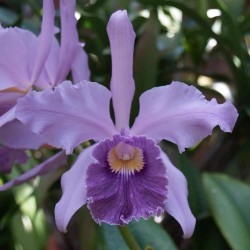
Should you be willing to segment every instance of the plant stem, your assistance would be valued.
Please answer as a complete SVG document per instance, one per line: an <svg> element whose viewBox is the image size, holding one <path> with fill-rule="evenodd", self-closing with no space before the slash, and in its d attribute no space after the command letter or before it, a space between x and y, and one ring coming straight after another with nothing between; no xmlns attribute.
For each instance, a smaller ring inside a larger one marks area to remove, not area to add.
<svg viewBox="0 0 250 250"><path fill-rule="evenodd" d="M141 249L137 243L135 239L131 233L128 227L126 226L117 226L120 232L128 246L130 250L141 250Z"/></svg>

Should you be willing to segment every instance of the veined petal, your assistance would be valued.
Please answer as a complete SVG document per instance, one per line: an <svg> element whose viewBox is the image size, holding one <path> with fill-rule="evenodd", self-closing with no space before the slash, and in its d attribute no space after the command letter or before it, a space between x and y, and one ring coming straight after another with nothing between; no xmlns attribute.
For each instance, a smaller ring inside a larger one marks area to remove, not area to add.
<svg viewBox="0 0 250 250"><path fill-rule="evenodd" d="M161 151L154 141L145 137L131 137L115 135L112 140L108 139L100 141L93 152L93 156L98 162L91 164L87 170L87 177L86 181L88 202L88 207L90 208L93 219L98 223L104 222L113 225L121 225L129 223L132 219L139 220L142 216L145 220L152 216L158 216L162 214L165 207L167 196L167 186L168 182L166 173L166 169L160 157ZM133 149L140 150L142 158L139 161L134 159L130 161L130 167L123 161L123 167L119 169L114 169L117 159L111 164L107 159L110 152L114 150L119 154L116 150L125 155L133 157Z"/></svg>
<svg viewBox="0 0 250 250"><path fill-rule="evenodd" d="M112 98L115 116L116 126L119 131L122 128L129 128L129 124L130 110L132 101L134 94L135 89L133 77L133 57L135 34L133 30L132 24L128 18L127 12L125 11L118 11L113 14L110 19L107 28L111 48L112 64L112 71L111 86Z"/></svg>
<svg viewBox="0 0 250 250"><path fill-rule="evenodd" d="M110 117L109 112L109 102L112 94L104 87L96 83L92 83L87 81L84 81L73 86L70 82L64 82L53 90L48 89L41 92L34 91L22 98L18 100L16 115L19 120L26 124L36 133L41 135L47 143L59 148L62 147L69 153L78 145L83 142L90 139L98 140L109 137L116 133L116 130Z"/></svg>
<svg viewBox="0 0 250 250"><path fill-rule="evenodd" d="M8 182L1 186L0 187L0 191L4 191L14 186L19 185L32 179L37 176L40 176L45 175L49 173L66 164L67 162L67 158L64 151L61 151L37 166L33 168L25 173L21 175L15 179Z"/></svg>
<svg viewBox="0 0 250 250"><path fill-rule="evenodd" d="M13 164L18 163L22 164L26 163L29 157L27 155L24 150L8 148L9 147L0 146L0 172L6 173L7 174L11 172Z"/></svg>
<svg viewBox="0 0 250 250"><path fill-rule="evenodd" d="M168 189L168 197L165 208L167 212L177 220L181 226L183 231L183 238L187 238L191 237L194 231L196 220L191 211L189 206L187 197L188 195L187 183L186 179L182 173L175 167L173 165L165 154L162 152L161 156L162 156L163 161L167 170L167 174L169 182Z"/></svg>
<svg viewBox="0 0 250 250"><path fill-rule="evenodd" d="M74 164L62 177L61 182L62 190L63 194L60 200L56 205L55 210L55 214L56 224L59 231L65 232L68 224L71 218L78 209L83 206L86 202L86 170L89 165L95 161L92 157L92 152L95 146L92 146L82 151L77 160Z"/></svg>
<svg viewBox="0 0 250 250"><path fill-rule="evenodd" d="M42 146L46 142L40 136L34 133L25 125L19 121L15 119L7 123L0 128L0 144L2 144L9 147L17 149L37 149Z"/></svg>
<svg viewBox="0 0 250 250"><path fill-rule="evenodd" d="M78 44L78 35L76 27L76 19L74 14L75 12L75 0L60 0L60 6L61 28L61 42L59 58L55 80L54 84L57 84L62 82L66 77L69 72L76 53L77 52ZM86 79L80 79L83 80L88 80Z"/></svg>
<svg viewBox="0 0 250 250"><path fill-rule="evenodd" d="M211 134L214 127L219 125L222 130L226 132L231 132L235 124L238 115L237 111L230 101L228 101L222 104L218 104L215 99L207 101L200 91L194 87L178 82L174 82L167 86L157 87L143 93L140 98L140 111L131 130L132 134L146 135L159 141L165 139L177 144L180 152L183 152L187 148L193 146L205 137Z"/></svg>
<svg viewBox="0 0 250 250"><path fill-rule="evenodd" d="M77 50L74 60L71 67L72 75L74 84L75 83L77 83L83 80L89 80L90 78L90 72L88 64L88 58L86 53L80 44L79 43Z"/></svg>
<svg viewBox="0 0 250 250"><path fill-rule="evenodd" d="M55 10L54 1L48 0L43 0L43 15L41 31L39 38L39 42L38 49L35 61L31 79L31 83L33 84L38 78L40 74L44 68L45 62L48 56L51 49L52 39L53 41L54 35L54 22Z"/></svg>

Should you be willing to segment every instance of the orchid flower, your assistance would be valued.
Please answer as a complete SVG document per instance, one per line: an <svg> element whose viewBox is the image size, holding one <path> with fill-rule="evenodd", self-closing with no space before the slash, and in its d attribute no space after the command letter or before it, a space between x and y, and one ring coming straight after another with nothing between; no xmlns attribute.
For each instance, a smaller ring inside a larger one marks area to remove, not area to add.
<svg viewBox="0 0 250 250"><path fill-rule="evenodd" d="M89 79L89 73L87 57L78 40L78 36L76 27L75 10L75 1L60 0L61 34L61 42L60 47L55 36L54 22L55 10L54 1L50 0L43 0L43 16L40 37L35 36L32 32L22 29L16 27L12 28L0 28L0 48L1 52L0 63L0 144L5 148L1 149L12 158L15 157L17 161L20 154L19 149L36 149L45 143L43 139L33 133L19 121L15 117L16 101L26 95L34 85L40 89L52 88L66 79L71 68L74 82L85 79ZM8 165L2 164L0 169L9 168L9 161L3 161ZM15 149L18 151L14 154Z"/></svg>
<svg viewBox="0 0 250 250"><path fill-rule="evenodd" d="M135 35L126 11L117 11L111 16L107 29L111 47L112 61L112 68L111 91L99 84L86 81L73 85L69 82L64 82L54 89L46 90L39 92L33 91L18 101L17 110L17 118L42 137L52 146L65 149L69 155L80 143L91 139L96 140L95 144L82 151L71 169L64 174L61 181L63 194L55 209L56 224L60 231L65 231L72 216L80 207L87 203L93 218L98 224L103 222L115 225L123 225L128 223L133 219L137 220L141 218L147 219L152 216L159 215L166 211L178 221L182 228L184 237L190 237L194 231L195 219L189 207L187 197L188 193L186 180L184 176L170 161L168 157L157 144L162 140L167 140L176 144L181 152L197 143L205 137L211 134L213 128L218 125L224 132L231 132L238 116L236 109L229 101L219 105L215 100L207 101L199 90L194 87L178 82L174 82L169 85L154 88L143 93L140 98L140 111L132 127L129 126L130 110L135 88L132 72L133 62L133 51ZM109 114L111 96L112 98L115 120L115 125ZM2 186L4 188L8 183Z"/></svg>
<svg viewBox="0 0 250 250"><path fill-rule="evenodd" d="M23 96L34 86L41 89L52 88L66 79L71 68L72 70L73 80L77 81L85 79L89 79L89 71L87 63L87 57L78 40L76 25L76 20L74 15L75 9L75 1L60 0L61 24L61 47L54 36L54 19L55 11L54 2L50 0L43 0L43 17L40 37L36 37L32 32L22 29L16 27L12 28L0 28L0 46L1 50L0 65L0 115L2 115L0 121L0 127L12 120L15 119L15 106L17 99Z"/></svg>

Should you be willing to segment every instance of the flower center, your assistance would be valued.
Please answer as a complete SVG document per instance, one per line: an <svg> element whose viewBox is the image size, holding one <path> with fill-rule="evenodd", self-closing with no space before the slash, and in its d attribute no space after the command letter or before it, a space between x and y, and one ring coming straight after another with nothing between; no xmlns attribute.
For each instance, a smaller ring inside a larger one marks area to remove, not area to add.
<svg viewBox="0 0 250 250"><path fill-rule="evenodd" d="M123 142L120 142L120 143L110 150L108 154L108 162L112 171L116 173L120 172L126 174L134 174L135 171L139 172L139 171L143 169L144 164L142 151L138 148L127 144Z"/></svg>

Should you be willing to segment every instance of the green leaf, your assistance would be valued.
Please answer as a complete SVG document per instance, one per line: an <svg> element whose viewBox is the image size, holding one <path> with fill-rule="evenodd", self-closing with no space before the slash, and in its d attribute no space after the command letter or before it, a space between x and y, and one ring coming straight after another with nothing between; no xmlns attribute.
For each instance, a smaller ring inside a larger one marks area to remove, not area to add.
<svg viewBox="0 0 250 250"><path fill-rule="evenodd" d="M103 19L97 16L84 13L78 22L78 27L80 40L85 42L87 44L84 48L87 53L88 53L89 57L89 66L92 74L92 80L97 82L106 83L103 77L107 77L109 83L110 77L110 68L111 64L109 52L108 47L109 49L109 43L108 36L106 30L106 23Z"/></svg>
<svg viewBox="0 0 250 250"><path fill-rule="evenodd" d="M102 224L102 226L98 228L101 235L102 241L102 246L103 246L105 250L129 250L129 249L123 238L120 233L117 227L106 224Z"/></svg>
<svg viewBox="0 0 250 250"><path fill-rule="evenodd" d="M161 225L154 222L153 219L145 220L141 219L140 221L132 221L128 226L135 240L141 249L145 249L149 247L148 249L152 249L156 250L160 249L177 250L177 248L173 242L171 238L164 230ZM100 228L100 232L102 237L102 245L105 250L130 250L126 243L119 231L117 227L106 224L102 224Z"/></svg>
<svg viewBox="0 0 250 250"><path fill-rule="evenodd" d="M202 217L208 214L207 202L206 201L204 191L201 180L201 176L199 171L188 158L184 155L180 155L179 158L180 161L178 165L183 173L186 177L187 179L189 196L188 196L191 209L195 216Z"/></svg>
<svg viewBox="0 0 250 250"><path fill-rule="evenodd" d="M114 8L118 10L127 9L129 8L129 3L130 5L131 0L118 0L120 1L114 0L109 0L107 3L107 4L106 8L112 12L114 11Z"/></svg>
<svg viewBox="0 0 250 250"><path fill-rule="evenodd" d="M196 0L196 4L194 5L196 5L196 9L200 11L198 12L205 18L207 17L206 12L207 14L208 6L208 1L206 0Z"/></svg>
<svg viewBox="0 0 250 250"><path fill-rule="evenodd" d="M140 0L138 1L144 4L155 6L161 6L165 3L161 0Z"/></svg>
<svg viewBox="0 0 250 250"><path fill-rule="evenodd" d="M203 180L207 198L211 211L212 215L225 238L230 246L235 250L248 250L250 245L250 187L247 185L233 178L220 174L204 174Z"/></svg>
<svg viewBox="0 0 250 250"><path fill-rule="evenodd" d="M171 238L161 226L161 225L154 222L153 219L147 220L143 220L142 218L139 222L133 221L129 224L129 227L132 233L138 244L142 249L146 249L146 247L150 247L155 250L161 249L176 250L178 249Z"/></svg>
<svg viewBox="0 0 250 250"><path fill-rule="evenodd" d="M214 221L211 217L208 217L201 220L198 220L196 225L195 232L195 233L192 238L192 250L210 250L212 249L217 250L221 249L226 250L230 250L230 248L216 225ZM206 244L203 243L206 242Z"/></svg>
<svg viewBox="0 0 250 250"><path fill-rule="evenodd" d="M222 13L221 17L222 21L222 35L226 37L225 38L232 49L237 56L242 60L246 59L248 56L247 52L242 45L241 42L240 30L237 25L236 19L237 18L232 16L228 7L224 2L223 0L215 0L215 2L216 6L220 9Z"/></svg>
<svg viewBox="0 0 250 250"><path fill-rule="evenodd" d="M37 202L37 206L39 207L43 207L47 197L49 193L49 190L54 183L59 180L62 175L65 171L65 169L64 168L60 168L55 171L46 175L41 178L39 184L35 190L35 197Z"/></svg>
<svg viewBox="0 0 250 250"><path fill-rule="evenodd" d="M135 50L134 69L134 75L135 81L138 85L137 86L137 90L141 93L148 89L152 88L155 84L157 74L158 56L158 51L156 46L157 44L157 38L159 31L159 23L156 12L152 11L149 19L145 23L144 28L142 34L139 39Z"/></svg>
<svg viewBox="0 0 250 250"><path fill-rule="evenodd" d="M86 9L86 11L90 12L94 12L101 8L103 8L103 5L106 4L107 0L97 1L99 0L91 0L93 1L87 0L77 0L76 3L77 1L77 6L78 6L82 9Z"/></svg>
<svg viewBox="0 0 250 250"><path fill-rule="evenodd" d="M250 12L247 12L243 17L242 15L242 19L239 20L239 29L242 34L247 33L249 32L250 28Z"/></svg>
<svg viewBox="0 0 250 250"><path fill-rule="evenodd" d="M11 10L8 9L3 7L0 7L0 23L2 23L8 26L14 25L17 21L19 17L19 15Z"/></svg>
<svg viewBox="0 0 250 250"><path fill-rule="evenodd" d="M182 3L178 1L165 0L137 0L140 2L145 4L161 6L169 6L174 7L180 10L187 16L190 18L199 25L202 30L203 33L210 37L215 39L217 42L218 46L228 62L230 66L232 71L236 74L237 74L236 70L237 70L233 62L232 57L232 56L228 54L228 51L232 52L231 51L231 44L229 44L227 40L222 36L217 34L212 30L212 26L208 19L207 18L203 18L201 14L187 5Z"/></svg>
<svg viewBox="0 0 250 250"><path fill-rule="evenodd" d="M146 90L150 89L155 86L157 75L157 69L159 58L157 47L157 39L159 32L159 23L156 11L151 11L150 18L145 22L141 36L140 36L135 49L134 68L134 77L136 84L136 91L134 101L134 108L131 114L132 120L136 117L139 106L138 100L140 95Z"/></svg>
<svg viewBox="0 0 250 250"><path fill-rule="evenodd" d="M222 0L227 7L230 14L233 18L237 18L242 12L245 5L245 0L236 0L238 1L232 0Z"/></svg>
<svg viewBox="0 0 250 250"><path fill-rule="evenodd" d="M14 235L15 246L18 245L22 247L21 249L30 250L38 250L42 248L39 245L38 238L35 231L34 231L32 227L32 223L27 215L22 214L21 212L17 212L13 218L11 222L11 226L13 237Z"/></svg>
<svg viewBox="0 0 250 250"><path fill-rule="evenodd" d="M183 28L183 32L185 39L185 44L186 50L190 53L191 57L195 63L195 65L199 65L202 63L209 37L204 33L202 31L201 27L195 23L189 22L187 22L186 26L184 23Z"/></svg>

